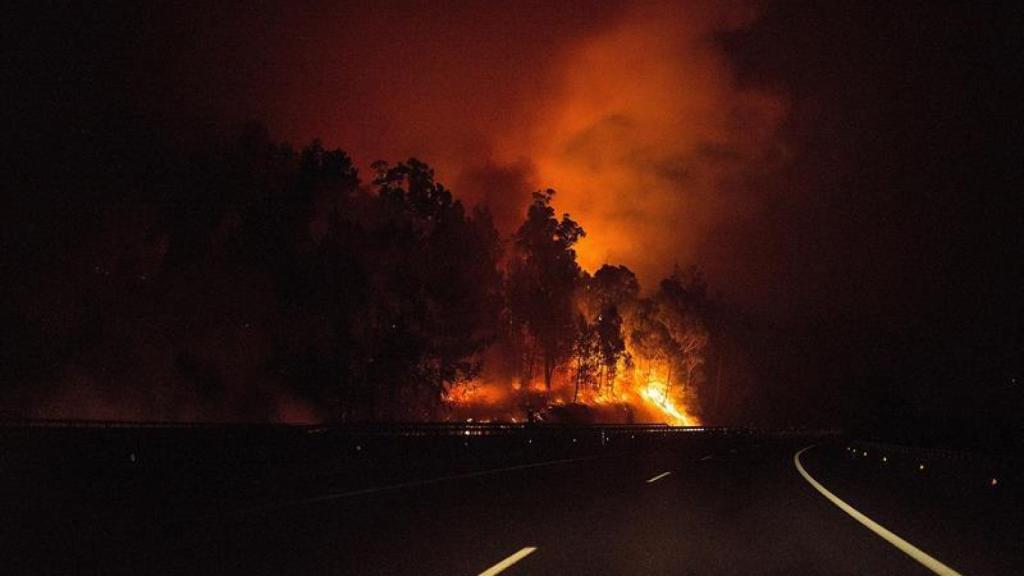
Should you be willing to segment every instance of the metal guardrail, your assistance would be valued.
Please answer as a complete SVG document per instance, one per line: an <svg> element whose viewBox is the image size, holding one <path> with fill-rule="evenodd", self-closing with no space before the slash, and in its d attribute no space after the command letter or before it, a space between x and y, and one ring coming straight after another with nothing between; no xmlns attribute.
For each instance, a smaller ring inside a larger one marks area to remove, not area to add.
<svg viewBox="0 0 1024 576"><path fill-rule="evenodd" d="M762 430L744 427L704 426L671 426L664 424L580 424L546 423L371 423L350 424L304 425L265 423L212 423L64 420L37 420L0 420L0 429L41 428L64 429L131 429L150 430L163 429L174 430L269 431L274 430L378 436L493 436L529 433L600 432L607 434L679 434L700 433L716 435L731 435L805 433L810 431L792 429L782 430Z"/></svg>

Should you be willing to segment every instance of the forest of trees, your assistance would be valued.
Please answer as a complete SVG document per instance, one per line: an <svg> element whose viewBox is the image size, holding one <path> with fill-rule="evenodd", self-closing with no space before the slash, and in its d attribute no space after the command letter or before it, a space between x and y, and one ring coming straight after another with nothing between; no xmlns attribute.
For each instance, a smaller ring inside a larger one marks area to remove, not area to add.
<svg viewBox="0 0 1024 576"><path fill-rule="evenodd" d="M586 233L568 214L557 216L552 189L535 193L515 234L502 239L485 207L466 208L423 162L374 163L372 178L364 183L348 155L315 142L299 150L272 141L263 128L252 126L231 142L160 162L160 170L145 169L145 179L114 184L133 191L101 211L94 228L67 247L62 288L40 283L36 302L48 302L38 315L30 305L5 312L5 381L26 399L64 394L88 416L253 420L296 417L282 412L275 399L285 397L310 408L318 420L442 420L452 391L481 377L485 359L499 356L516 390L528 390L534 382L548 395L558 386L572 403L614 394L615 383L657 376L664 397L700 399L707 380L709 347L714 345L715 306L697 269L678 269L645 297L636 276L625 266L606 265L590 275L577 264L574 246ZM119 408L87 410L98 397ZM56 416L79 415L65 406Z"/></svg>

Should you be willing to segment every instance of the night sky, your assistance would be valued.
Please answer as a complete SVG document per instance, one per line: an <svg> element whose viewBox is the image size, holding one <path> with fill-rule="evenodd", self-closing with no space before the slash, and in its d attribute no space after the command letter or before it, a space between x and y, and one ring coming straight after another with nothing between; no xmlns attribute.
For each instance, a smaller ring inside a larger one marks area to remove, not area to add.
<svg viewBox="0 0 1024 576"><path fill-rule="evenodd" d="M966 429L985 438L1020 434L1014 414L1021 408L1023 251L1022 8L988 3L583 3L525 2L270 2L258 4L101 3L27 6L5 24L4 87L3 300L6 329L5 363L26 363L25 326L59 325L66 302L80 297L72 246L131 236L132 222L118 217L158 150L184 150L250 121L262 122L276 139L301 145L315 138L349 153L363 175L375 159L423 158L466 205L488 205L502 234L513 233L534 189L556 188L555 208L571 214L588 232L579 247L580 264L592 271L607 262L627 264L648 288L677 266L700 265L736 327L730 368L737 399L748 398L742 418L767 423L864 426L889 431Z"/></svg>

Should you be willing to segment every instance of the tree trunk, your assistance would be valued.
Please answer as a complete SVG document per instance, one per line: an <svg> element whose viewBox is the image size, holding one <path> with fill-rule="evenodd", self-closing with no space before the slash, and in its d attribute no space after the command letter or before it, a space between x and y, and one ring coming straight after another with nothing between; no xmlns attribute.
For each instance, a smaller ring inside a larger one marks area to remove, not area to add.
<svg viewBox="0 0 1024 576"><path fill-rule="evenodd" d="M580 384L582 377L582 356L577 357L577 371L575 381L575 386L574 390L573 403L576 403L578 399L578 395Z"/></svg>
<svg viewBox="0 0 1024 576"><path fill-rule="evenodd" d="M554 368L554 359L549 354L545 354L544 361L544 375L546 391L550 397L552 379Z"/></svg>
<svg viewBox="0 0 1024 576"><path fill-rule="evenodd" d="M672 373L672 364L671 359L668 363L668 369L663 398L662 405L668 402L669 395L669 391L671 386L672 380L671 381Z"/></svg>

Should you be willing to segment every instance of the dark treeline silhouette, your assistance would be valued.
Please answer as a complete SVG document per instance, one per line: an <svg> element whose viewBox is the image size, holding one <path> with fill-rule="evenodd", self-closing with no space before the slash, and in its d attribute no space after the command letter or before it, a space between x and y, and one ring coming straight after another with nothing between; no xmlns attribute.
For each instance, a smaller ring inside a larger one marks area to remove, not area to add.
<svg viewBox="0 0 1024 576"><path fill-rule="evenodd" d="M552 190L536 192L515 235L501 239L485 206L467 209L422 161L375 162L371 180L363 181L348 155L313 142L299 150L273 141L262 127L252 124L234 138L208 138L203 146L168 146L116 156L91 176L72 166L85 197L52 212L67 218L35 238L27 227L10 267L21 275L4 305L4 416L211 420L443 420L452 390L489 376L525 392L537 380L549 394L554 382L572 387L571 402L611 392L626 371L645 374L644 386L656 371L665 401L684 392L710 410L719 398L693 388L708 382L709 329L714 323L713 304L698 271L677 271L649 298L641 297L638 279L626 267L606 265L592 276L578 266L573 246L586 233L569 215L555 216Z"/></svg>

